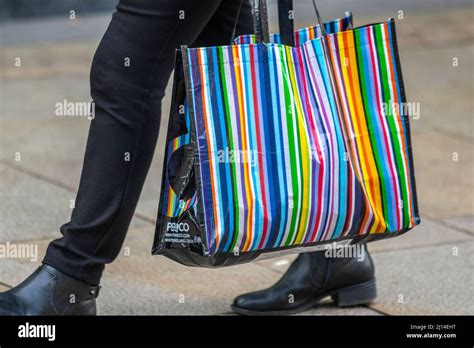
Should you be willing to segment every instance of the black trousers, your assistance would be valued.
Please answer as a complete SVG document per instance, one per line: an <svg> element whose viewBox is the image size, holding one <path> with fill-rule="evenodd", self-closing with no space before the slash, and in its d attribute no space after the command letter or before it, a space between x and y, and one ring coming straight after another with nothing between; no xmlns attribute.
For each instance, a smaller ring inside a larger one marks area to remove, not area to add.
<svg viewBox="0 0 474 348"><path fill-rule="evenodd" d="M230 43L236 17L241 0L120 0L118 6L94 56L90 75L91 95L95 104L95 118L91 122L79 188L74 209L70 221L61 227L62 237L50 243L43 262L73 277L94 285L99 284L105 264L112 262L119 254L138 201L153 155L160 127L161 101L173 67L175 49L183 45L203 46L226 45ZM236 32L240 34L253 32L251 6L247 1L243 1Z"/></svg>

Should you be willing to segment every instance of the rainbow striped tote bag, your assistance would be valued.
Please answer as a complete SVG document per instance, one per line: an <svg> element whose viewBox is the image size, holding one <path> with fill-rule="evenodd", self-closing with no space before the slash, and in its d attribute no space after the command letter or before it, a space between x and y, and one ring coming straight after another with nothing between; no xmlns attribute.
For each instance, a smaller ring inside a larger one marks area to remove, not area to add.
<svg viewBox="0 0 474 348"><path fill-rule="evenodd" d="M362 243L403 234L419 223L410 134L409 116L400 105L406 101L398 52L394 20L352 28L352 16L293 32L292 25L280 23L280 34L267 34L265 1L255 0L255 34L237 38L234 45L202 48L183 48L177 52L171 109L156 232L152 253L164 255L185 265L209 267L224 266L247 262L265 256L279 256L283 253L313 251L335 243L345 244ZM291 1L279 1L279 6L291 7Z"/></svg>

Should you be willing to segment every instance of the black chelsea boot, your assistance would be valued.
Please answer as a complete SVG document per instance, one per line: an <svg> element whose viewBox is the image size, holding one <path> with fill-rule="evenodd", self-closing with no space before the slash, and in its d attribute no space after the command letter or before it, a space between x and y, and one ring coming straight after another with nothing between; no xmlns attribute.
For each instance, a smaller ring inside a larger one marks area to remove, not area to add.
<svg viewBox="0 0 474 348"><path fill-rule="evenodd" d="M31 275L27 279L17 286L5 292L0 293L0 315L4 316L11 315L96 315L96 301L99 291L100 286L92 286L71 277L50 266L43 264Z"/></svg>
<svg viewBox="0 0 474 348"><path fill-rule="evenodd" d="M246 315L282 315L299 313L312 307L326 296L331 296L337 306L343 307L368 303L376 298L376 288L374 274L374 265L365 245L358 249L362 252L356 257L325 257L325 251L309 252L300 254L280 280L270 288L238 296L231 307L236 313Z"/></svg>

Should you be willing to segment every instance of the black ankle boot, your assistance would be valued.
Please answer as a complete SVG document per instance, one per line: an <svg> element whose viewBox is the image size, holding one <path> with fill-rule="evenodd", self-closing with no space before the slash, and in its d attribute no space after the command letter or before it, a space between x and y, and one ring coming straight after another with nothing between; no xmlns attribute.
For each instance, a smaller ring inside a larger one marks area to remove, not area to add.
<svg viewBox="0 0 474 348"><path fill-rule="evenodd" d="M270 288L238 296L231 307L237 313L247 315L277 315L298 313L309 309L326 296L331 296L337 306L349 306L367 303L375 299L376 295L376 290L374 274L374 264L365 246L359 251L363 251L356 257L347 258L333 257L325 257L325 251L303 253L296 259L281 279Z"/></svg>
<svg viewBox="0 0 474 348"><path fill-rule="evenodd" d="M7 291L0 294L0 315L96 315L96 298L99 292L99 286L92 286L68 276L54 268L47 265L42 265L31 275L27 279L17 286Z"/></svg>

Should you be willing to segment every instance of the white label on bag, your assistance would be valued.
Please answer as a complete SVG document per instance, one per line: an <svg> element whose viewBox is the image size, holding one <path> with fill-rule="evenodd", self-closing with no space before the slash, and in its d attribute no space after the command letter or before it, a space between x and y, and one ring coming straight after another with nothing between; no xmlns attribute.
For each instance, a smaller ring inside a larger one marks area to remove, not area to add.
<svg viewBox="0 0 474 348"><path fill-rule="evenodd" d="M189 224L185 222L180 223L168 222L166 232L188 232L189 230Z"/></svg>

